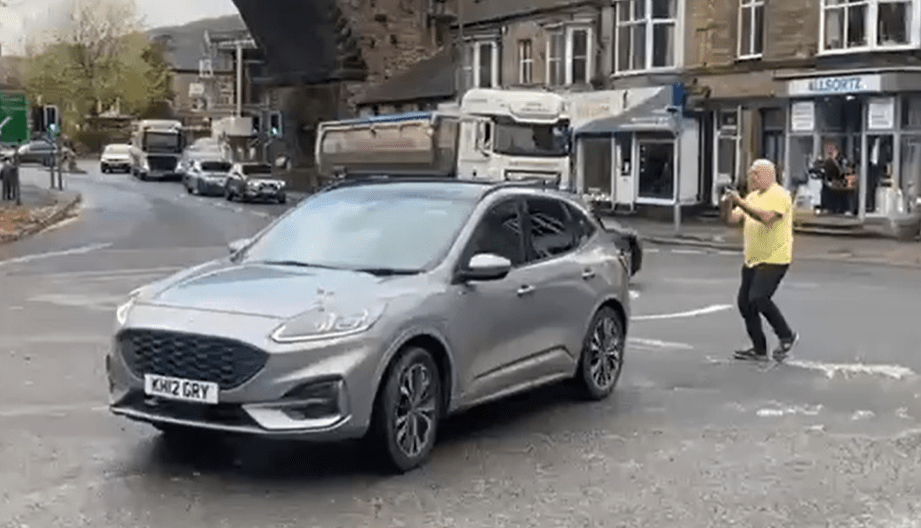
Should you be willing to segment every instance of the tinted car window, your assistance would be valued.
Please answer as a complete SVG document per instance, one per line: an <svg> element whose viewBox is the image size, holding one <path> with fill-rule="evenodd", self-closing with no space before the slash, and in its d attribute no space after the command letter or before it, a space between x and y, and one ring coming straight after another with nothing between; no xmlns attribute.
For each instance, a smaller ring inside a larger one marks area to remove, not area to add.
<svg viewBox="0 0 921 528"><path fill-rule="evenodd" d="M526 203L529 228L529 246L532 252L531 257L536 260L540 260L562 254L572 250L576 247L578 239L570 225L569 217L564 203L558 200L549 198L527 198Z"/></svg>
<svg viewBox="0 0 921 528"><path fill-rule="evenodd" d="M242 165L242 171L244 175L259 177L257 176L272 175L272 167L269 165Z"/></svg>
<svg viewBox="0 0 921 528"><path fill-rule="evenodd" d="M483 216L475 232L471 247L467 252L467 258L483 253L489 253L505 257L517 266L523 263L524 257L521 234L522 232L518 204L518 200L512 199L497 204Z"/></svg>
<svg viewBox="0 0 921 528"><path fill-rule="evenodd" d="M465 197L454 192L408 188L400 183L333 190L319 194L305 202L260 237L247 251L244 257L245 261L284 261L346 269L369 269L420 270L441 259L453 244L458 233L467 221L475 203L469 196Z"/></svg>
<svg viewBox="0 0 921 528"><path fill-rule="evenodd" d="M231 164L227 162L219 162L212 161L208 162L201 162L201 170L208 172L228 172L231 168Z"/></svg>
<svg viewBox="0 0 921 528"><path fill-rule="evenodd" d="M580 209L569 204L565 204L570 216L571 228L573 229L577 245L581 245L594 235L596 227L585 213Z"/></svg>

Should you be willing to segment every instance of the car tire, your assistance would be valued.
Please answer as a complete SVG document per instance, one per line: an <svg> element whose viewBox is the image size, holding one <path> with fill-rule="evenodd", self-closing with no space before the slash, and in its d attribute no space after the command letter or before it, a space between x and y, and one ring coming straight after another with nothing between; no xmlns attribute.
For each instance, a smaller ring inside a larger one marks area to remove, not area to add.
<svg viewBox="0 0 921 528"><path fill-rule="evenodd" d="M590 400L601 400L607 398L614 391L623 369L626 338L623 322L618 312L609 307L601 307L594 316L584 339L582 351L575 380L582 396Z"/></svg>
<svg viewBox="0 0 921 528"><path fill-rule="evenodd" d="M102 174L107 174L108 172L108 168L104 165L103 164L100 168Z"/></svg>
<svg viewBox="0 0 921 528"><path fill-rule="evenodd" d="M279 204L285 204L287 200L286 201L286 196L287 195L283 194L279 196L277 201L278 201Z"/></svg>
<svg viewBox="0 0 921 528"><path fill-rule="evenodd" d="M435 444L443 406L440 370L431 353L423 348L413 347L407 349L394 360L383 379L375 402L371 427L368 439L379 454L384 467L388 472L405 473L424 464L430 456Z"/></svg>
<svg viewBox="0 0 921 528"><path fill-rule="evenodd" d="M229 188L225 188L225 198L227 201L232 202L233 200L233 196L232 192Z"/></svg>

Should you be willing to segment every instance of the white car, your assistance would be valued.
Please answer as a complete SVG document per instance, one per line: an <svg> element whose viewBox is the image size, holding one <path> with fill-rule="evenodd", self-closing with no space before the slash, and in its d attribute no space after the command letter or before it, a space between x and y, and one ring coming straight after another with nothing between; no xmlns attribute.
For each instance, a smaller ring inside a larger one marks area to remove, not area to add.
<svg viewBox="0 0 921 528"><path fill-rule="evenodd" d="M108 144L105 148L102 154L100 162L100 168L102 173L110 173L118 171L129 173L131 168L130 145L126 144Z"/></svg>
<svg viewBox="0 0 921 528"><path fill-rule="evenodd" d="M224 195L228 201L238 200L243 201L274 201L282 205L286 202L285 181L274 177L272 166L266 163L250 162L235 163L229 174L225 184Z"/></svg>

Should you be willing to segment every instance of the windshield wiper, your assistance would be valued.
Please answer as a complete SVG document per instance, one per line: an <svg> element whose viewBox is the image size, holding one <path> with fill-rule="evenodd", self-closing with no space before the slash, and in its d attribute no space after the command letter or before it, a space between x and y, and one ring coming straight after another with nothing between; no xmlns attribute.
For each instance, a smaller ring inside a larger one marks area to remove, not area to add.
<svg viewBox="0 0 921 528"><path fill-rule="evenodd" d="M356 268L351 270L354 271L378 276L407 276L419 274L421 270L386 268Z"/></svg>
<svg viewBox="0 0 921 528"><path fill-rule="evenodd" d="M337 269L341 269L333 266L290 260L262 260L264 261L257 261L262 264L284 266L292 266L308 268Z"/></svg>

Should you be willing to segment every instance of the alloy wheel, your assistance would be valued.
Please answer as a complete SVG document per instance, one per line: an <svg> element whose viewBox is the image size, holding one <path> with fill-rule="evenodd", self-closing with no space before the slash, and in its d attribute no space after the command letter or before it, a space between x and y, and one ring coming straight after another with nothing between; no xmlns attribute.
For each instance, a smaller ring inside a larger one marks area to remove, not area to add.
<svg viewBox="0 0 921 528"><path fill-rule="evenodd" d="M623 360L623 341L619 324L611 315L606 315L597 321L589 343L589 373L592 381L599 390L607 391L615 384L619 376Z"/></svg>
<svg viewBox="0 0 921 528"><path fill-rule="evenodd" d="M400 376L398 400L394 414L394 431L396 443L404 455L410 458L417 458L428 447L431 442L437 418L437 410L438 400L433 381L434 374L423 363L414 363L402 372Z"/></svg>

